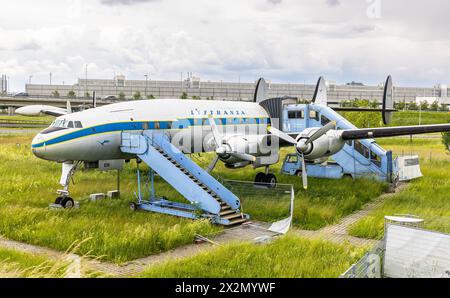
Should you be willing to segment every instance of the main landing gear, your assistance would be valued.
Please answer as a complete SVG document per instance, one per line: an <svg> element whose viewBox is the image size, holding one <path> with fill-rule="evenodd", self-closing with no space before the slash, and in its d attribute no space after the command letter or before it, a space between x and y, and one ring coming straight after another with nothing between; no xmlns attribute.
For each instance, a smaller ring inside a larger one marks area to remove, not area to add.
<svg viewBox="0 0 450 298"><path fill-rule="evenodd" d="M254 183L258 186L265 186L269 188L275 188L277 184L277 179L275 175L270 173L268 168L267 167L265 173L259 172L255 177Z"/></svg>

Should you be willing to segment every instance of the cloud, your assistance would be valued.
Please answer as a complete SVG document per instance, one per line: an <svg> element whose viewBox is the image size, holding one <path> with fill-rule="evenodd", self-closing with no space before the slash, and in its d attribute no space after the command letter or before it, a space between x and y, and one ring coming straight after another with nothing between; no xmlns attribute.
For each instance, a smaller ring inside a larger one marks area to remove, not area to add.
<svg viewBox="0 0 450 298"><path fill-rule="evenodd" d="M132 5L141 3L152 2L156 2L161 0L101 0L101 3L105 5L112 5L110 6L119 5Z"/></svg>
<svg viewBox="0 0 450 298"><path fill-rule="evenodd" d="M112 78L114 74L123 73L130 79L144 79L144 74L149 73L152 79L180 80L180 73L192 72L205 80L213 80L253 82L261 75L275 82L301 82L314 83L320 74L341 84L353 80L377 85L388 73L392 74L397 85L432 86L438 83L450 83L450 19L445 17L450 9L450 2L429 0L426 11L420 1L392 0L383 4L381 19L368 19L366 12L368 5L366 1L358 0L338 1L339 9L332 9L327 1L290 0L280 1L259 0L237 1L231 5L225 0L204 0L188 1L184 0L158 1L158 9L151 9L154 1L112 0L95 1L69 0L47 4L29 0L20 0L28 5L19 6L5 2L0 13L0 34L2 41L0 48L0 72L12 77L11 86L17 91L22 90L31 74L35 83L47 83L51 71L53 82L71 84L84 77L84 66L88 63L88 77L93 78ZM408 14L404 14L404 7L408 7Z"/></svg>
<svg viewBox="0 0 450 298"><path fill-rule="evenodd" d="M340 4L340 0L326 0L326 4L329 6L333 7L341 5Z"/></svg>
<svg viewBox="0 0 450 298"><path fill-rule="evenodd" d="M275 5L278 4L279 4L283 1L281 0L266 0L269 2Z"/></svg>

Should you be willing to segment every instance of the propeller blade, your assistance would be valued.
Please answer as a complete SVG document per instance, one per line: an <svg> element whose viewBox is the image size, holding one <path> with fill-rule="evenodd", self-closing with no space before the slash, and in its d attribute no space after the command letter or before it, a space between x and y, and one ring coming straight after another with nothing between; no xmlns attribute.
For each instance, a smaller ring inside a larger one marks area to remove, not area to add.
<svg viewBox="0 0 450 298"><path fill-rule="evenodd" d="M227 153L230 155L245 161L254 162L256 161L256 157L252 155L243 153L239 153L229 152L231 153Z"/></svg>
<svg viewBox="0 0 450 298"><path fill-rule="evenodd" d="M217 154L215 157L208 166L206 170L207 173L213 172L212 171L215 167L219 159L219 157Z"/></svg>
<svg viewBox="0 0 450 298"><path fill-rule="evenodd" d="M307 145L312 142L316 140L327 133L330 130L335 128L336 126L336 122L334 121L332 121L327 124L319 129L314 133L309 138L305 143L305 145Z"/></svg>
<svg viewBox="0 0 450 298"><path fill-rule="evenodd" d="M306 163L304 157L303 153L302 155L301 153L302 163L302 176L303 188L306 190L308 187L307 175L306 168Z"/></svg>
<svg viewBox="0 0 450 298"><path fill-rule="evenodd" d="M216 148L220 148L219 147L222 141L222 137L219 131L215 122L214 117L213 119L211 115L209 117L209 122L213 135L214 140L216 144Z"/></svg>
<svg viewBox="0 0 450 298"><path fill-rule="evenodd" d="M295 144L298 142L293 138L287 134L273 127L270 126L267 128L270 133L290 143Z"/></svg>

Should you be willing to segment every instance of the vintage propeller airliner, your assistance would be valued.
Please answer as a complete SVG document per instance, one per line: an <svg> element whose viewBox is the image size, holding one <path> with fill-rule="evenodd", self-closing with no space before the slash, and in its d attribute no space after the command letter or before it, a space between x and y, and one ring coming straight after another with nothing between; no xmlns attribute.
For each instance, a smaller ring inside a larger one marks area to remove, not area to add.
<svg viewBox="0 0 450 298"><path fill-rule="evenodd" d="M121 137L123 132L137 132L147 130L161 131L169 136L173 144L185 153L216 152L216 157L208 167L208 172L213 169L219 159L229 168L236 169L250 165L256 168L265 168L265 171L256 174L255 183L276 184L276 176L269 171L269 167L279 161L279 147L293 145L297 153L303 157L303 181L306 189L306 176L305 161L314 161L328 157L340 151L347 140L362 139L450 131L450 124L342 130L336 129L336 123L332 121L321 127L308 128L294 135L285 133L274 127L279 127L276 119L271 119L270 114L262 104L266 99L266 85L264 79L260 79L257 85L253 102L245 102L205 100L159 99L121 102L73 113L63 112L50 126L35 136L32 142L32 153L42 159L63 163L63 168L60 182L67 194L70 178L80 163L93 163L103 160L129 160L137 157L121 151ZM315 105L326 104L326 87L322 77L318 83L313 100ZM389 77L385 89L385 98L392 85ZM383 116L387 117L391 110L385 108ZM65 207L70 207L70 199L67 204L61 204ZM59 196L56 203L62 203Z"/></svg>

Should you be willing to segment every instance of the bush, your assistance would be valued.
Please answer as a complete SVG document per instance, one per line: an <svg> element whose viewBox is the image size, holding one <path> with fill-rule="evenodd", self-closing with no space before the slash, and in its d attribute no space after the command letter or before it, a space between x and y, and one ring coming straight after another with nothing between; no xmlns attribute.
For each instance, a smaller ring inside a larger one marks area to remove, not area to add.
<svg viewBox="0 0 450 298"><path fill-rule="evenodd" d="M118 95L119 100L125 100L125 96L124 92L120 92Z"/></svg>
<svg viewBox="0 0 450 298"><path fill-rule="evenodd" d="M429 105L427 101L422 101L420 104L420 108L423 112L424 111L429 109Z"/></svg>
<svg viewBox="0 0 450 298"><path fill-rule="evenodd" d="M147 96L147 99L155 99L155 97L151 94Z"/></svg>
<svg viewBox="0 0 450 298"><path fill-rule="evenodd" d="M76 95L74 91L72 90L68 92L67 95L68 98L73 98L71 99L76 98Z"/></svg>
<svg viewBox="0 0 450 298"><path fill-rule="evenodd" d="M439 109L439 103L437 100L433 102L430 106L430 110L434 111L438 111Z"/></svg>
<svg viewBox="0 0 450 298"><path fill-rule="evenodd" d="M59 98L60 96L59 92L56 90L52 92L52 96L56 98Z"/></svg>
<svg viewBox="0 0 450 298"><path fill-rule="evenodd" d="M187 93L185 92L184 91L180 97L180 99L187 99L188 97Z"/></svg>
<svg viewBox="0 0 450 298"><path fill-rule="evenodd" d="M141 99L142 97L141 98L141 93L138 91L136 91L133 96L134 99L137 100Z"/></svg>
<svg viewBox="0 0 450 298"><path fill-rule="evenodd" d="M408 109L411 110L418 110L419 107L418 106L416 102L412 102L408 104Z"/></svg>

